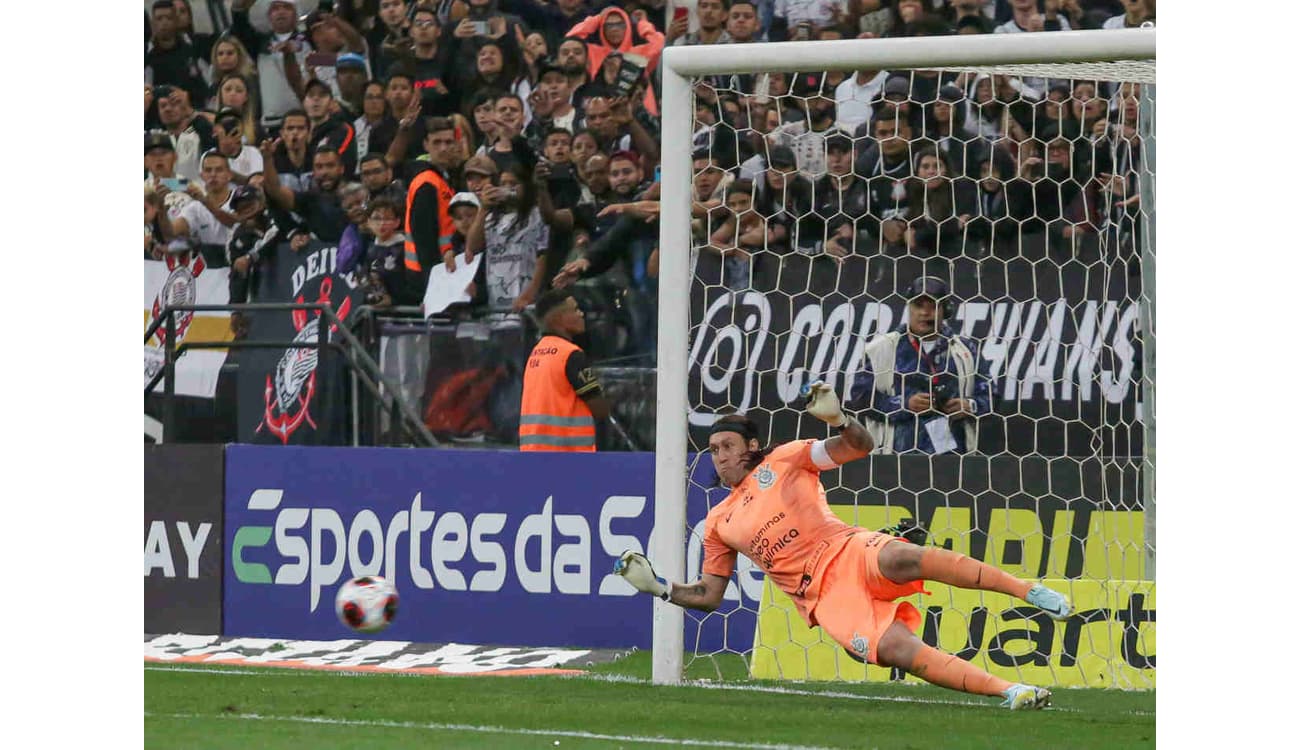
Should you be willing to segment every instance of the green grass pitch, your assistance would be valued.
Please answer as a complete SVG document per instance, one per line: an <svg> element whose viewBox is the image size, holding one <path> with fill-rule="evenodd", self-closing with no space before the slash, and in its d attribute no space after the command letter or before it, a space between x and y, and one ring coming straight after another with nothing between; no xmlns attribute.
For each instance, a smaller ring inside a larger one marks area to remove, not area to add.
<svg viewBox="0 0 1300 750"><path fill-rule="evenodd" d="M965 748L1034 749L1155 747L1155 691L1054 689L1054 706L1043 711L1014 713L996 707L997 701L926 686L834 683L797 683L747 680L741 660L696 660L687 670L688 686L649 685L650 654L641 652L578 677L425 676L322 672L288 669L145 664L144 747L249 750L253 748L561 748L633 748L680 745L700 747L763 748L789 747L958 749Z"/></svg>

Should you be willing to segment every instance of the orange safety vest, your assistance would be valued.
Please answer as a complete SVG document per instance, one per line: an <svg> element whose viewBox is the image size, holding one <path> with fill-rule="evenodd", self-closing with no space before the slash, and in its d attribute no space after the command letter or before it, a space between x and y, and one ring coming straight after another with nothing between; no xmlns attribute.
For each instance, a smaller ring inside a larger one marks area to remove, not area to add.
<svg viewBox="0 0 1300 750"><path fill-rule="evenodd" d="M404 244L404 263L407 270L418 273L422 271L413 235L411 220L411 213L415 195L420 188L426 185L433 185L438 192L438 231L439 255L452 248L451 242L455 229L450 216L449 207L454 192L436 169L428 169L419 173L409 186L406 198L405 226L406 240Z"/></svg>
<svg viewBox="0 0 1300 750"><path fill-rule="evenodd" d="M596 452L596 433L593 415L586 403L578 397L566 374L566 365L569 355L580 348L573 343L559 336L545 335L530 353L524 376L519 435L520 451Z"/></svg>

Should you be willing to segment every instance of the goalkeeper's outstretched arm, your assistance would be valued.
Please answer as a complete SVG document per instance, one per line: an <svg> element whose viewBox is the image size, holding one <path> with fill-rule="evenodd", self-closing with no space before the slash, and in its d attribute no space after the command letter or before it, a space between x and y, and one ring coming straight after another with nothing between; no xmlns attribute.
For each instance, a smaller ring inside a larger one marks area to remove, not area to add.
<svg viewBox="0 0 1300 750"><path fill-rule="evenodd" d="M622 576L637 590L657 596L680 606L710 612L720 606L729 578L706 573L694 584L675 584L658 577L648 559L639 553L626 550L615 563L614 572Z"/></svg>
<svg viewBox="0 0 1300 750"><path fill-rule="evenodd" d="M827 384L819 381L806 385L802 390L803 394L808 400L806 411L831 426L840 430L841 434L825 441L825 447L828 455L835 463L840 464L866 457L874 447L874 442L867 430L858 420L842 412L837 395Z"/></svg>

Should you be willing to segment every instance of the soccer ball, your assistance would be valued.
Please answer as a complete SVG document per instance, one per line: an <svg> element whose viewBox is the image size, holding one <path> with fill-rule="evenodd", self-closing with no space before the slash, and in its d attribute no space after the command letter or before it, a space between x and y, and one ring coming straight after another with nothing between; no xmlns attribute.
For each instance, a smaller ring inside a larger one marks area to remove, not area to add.
<svg viewBox="0 0 1300 750"><path fill-rule="evenodd" d="M396 614L398 603L398 594L392 583L380 576L363 576L346 581L338 591L335 603L335 611L340 621L351 629L368 634L380 632L390 624Z"/></svg>

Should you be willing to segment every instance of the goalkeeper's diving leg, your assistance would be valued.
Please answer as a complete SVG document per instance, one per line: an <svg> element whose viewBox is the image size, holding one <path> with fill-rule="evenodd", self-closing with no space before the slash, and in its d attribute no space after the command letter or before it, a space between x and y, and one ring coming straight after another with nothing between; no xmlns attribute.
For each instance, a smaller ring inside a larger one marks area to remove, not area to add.
<svg viewBox="0 0 1300 750"><path fill-rule="evenodd" d="M931 580L963 588L999 592L1023 599L1045 611L1055 620L1065 620L1073 611L1065 596L1041 585L1022 580L995 567L958 553L935 547L922 547L895 540L882 546L877 560L881 574L893 582L901 584L919 580ZM956 690L1005 697L1004 705L1014 710L1039 708L1050 704L1051 693L1045 689L1013 683L991 675L957 656L945 653L926 644L901 622L894 621L881 638L877 654L878 663L903 669L931 683Z"/></svg>

